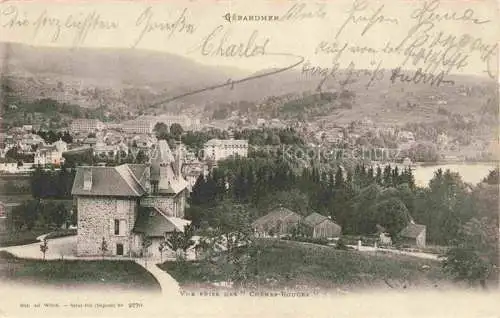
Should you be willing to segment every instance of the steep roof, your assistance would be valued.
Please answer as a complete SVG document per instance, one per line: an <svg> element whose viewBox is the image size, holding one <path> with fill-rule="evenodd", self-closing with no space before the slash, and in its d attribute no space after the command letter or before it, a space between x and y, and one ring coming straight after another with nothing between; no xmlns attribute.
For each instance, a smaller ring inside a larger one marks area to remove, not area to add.
<svg viewBox="0 0 500 318"><path fill-rule="evenodd" d="M304 222L313 227L327 220L331 221L333 224L334 222L329 219L329 218L318 213L315 212L311 214L304 219Z"/></svg>
<svg viewBox="0 0 500 318"><path fill-rule="evenodd" d="M400 232L400 236L408 238L415 238L422 232L426 230L426 226L424 225L412 223L409 224L409 225Z"/></svg>
<svg viewBox="0 0 500 318"><path fill-rule="evenodd" d="M139 197L145 194L146 192L142 185L138 181L131 169L126 165L120 165L122 166L110 167L98 167L94 166L77 168L77 170L72 189L72 195L116 196ZM90 190L84 190L84 169L89 169L92 176L92 184Z"/></svg>
<svg viewBox="0 0 500 318"><path fill-rule="evenodd" d="M158 209L151 207L141 207L139 214L134 226L133 231L139 233L143 233L147 236L152 237L163 237L166 232L175 232L173 231L184 232L184 226L190 224L190 221L179 218L173 217L168 217L162 214Z"/></svg>
<svg viewBox="0 0 500 318"><path fill-rule="evenodd" d="M169 171L169 176L166 178L162 178L159 183L159 187L158 192L162 194L176 194L187 188L189 184L182 176L175 176L173 170L170 166L168 167Z"/></svg>
<svg viewBox="0 0 500 318"><path fill-rule="evenodd" d="M262 226L266 224L270 225L271 226L275 226L278 222L279 221L283 222L286 218L293 216L300 218L301 218L301 216L294 212L286 208L282 207L279 207L274 209L269 213L259 218L252 223L253 226Z"/></svg>
<svg viewBox="0 0 500 318"><path fill-rule="evenodd" d="M149 166L145 164L127 164L127 165L132 173L142 186L144 188L146 188L146 184L149 173Z"/></svg>

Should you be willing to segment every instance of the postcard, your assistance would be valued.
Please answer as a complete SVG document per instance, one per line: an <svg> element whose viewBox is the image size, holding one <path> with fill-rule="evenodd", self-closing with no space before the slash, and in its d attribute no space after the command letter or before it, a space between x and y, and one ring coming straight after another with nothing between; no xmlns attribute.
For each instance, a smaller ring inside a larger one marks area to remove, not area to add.
<svg viewBox="0 0 500 318"><path fill-rule="evenodd" d="M498 45L500 36L498 2L491 0L314 0L36 1L0 1L0 317L324 317L500 317L499 192L499 114Z"/></svg>

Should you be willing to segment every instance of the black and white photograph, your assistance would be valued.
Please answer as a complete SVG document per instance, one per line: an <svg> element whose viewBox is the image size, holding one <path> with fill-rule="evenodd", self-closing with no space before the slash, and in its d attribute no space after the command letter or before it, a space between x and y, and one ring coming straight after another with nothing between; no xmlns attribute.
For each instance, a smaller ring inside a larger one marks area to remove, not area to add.
<svg viewBox="0 0 500 318"><path fill-rule="evenodd" d="M140 316L161 317L500 317L499 161L499 2L492 0L381 0L295 1L291 0L57 1L3 1L0 9L0 317L135 317Z"/></svg>

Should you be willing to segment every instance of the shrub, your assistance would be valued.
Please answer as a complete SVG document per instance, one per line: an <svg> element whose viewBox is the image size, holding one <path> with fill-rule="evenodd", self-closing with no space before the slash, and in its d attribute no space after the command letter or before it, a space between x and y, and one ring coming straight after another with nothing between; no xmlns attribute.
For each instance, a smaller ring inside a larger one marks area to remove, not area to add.
<svg viewBox="0 0 500 318"><path fill-rule="evenodd" d="M336 247L336 249L343 250L348 250L348 246L345 244L344 240L340 238L337 242Z"/></svg>
<svg viewBox="0 0 500 318"><path fill-rule="evenodd" d="M77 235L77 229L66 229L62 230L57 230L48 234L46 237L47 239L51 239L69 236L76 235Z"/></svg>

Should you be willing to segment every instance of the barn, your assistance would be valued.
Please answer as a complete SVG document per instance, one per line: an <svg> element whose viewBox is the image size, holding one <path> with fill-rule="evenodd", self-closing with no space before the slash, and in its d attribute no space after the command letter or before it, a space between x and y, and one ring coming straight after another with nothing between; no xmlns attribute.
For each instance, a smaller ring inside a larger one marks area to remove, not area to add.
<svg viewBox="0 0 500 318"><path fill-rule="evenodd" d="M329 218L318 213L312 213L304 219L304 223L311 228L312 232L312 238L335 238L340 236L342 230L341 226L337 224Z"/></svg>
<svg viewBox="0 0 500 318"><path fill-rule="evenodd" d="M410 244L420 248L425 247L426 243L426 225L417 224L412 222L399 233L400 238L402 242Z"/></svg>
<svg viewBox="0 0 500 318"><path fill-rule="evenodd" d="M283 235L290 234L291 230L297 226L300 221L301 221L302 217L296 213L286 208L282 207L278 207L267 214L261 217L252 223L252 226L257 236L263 237L270 236L279 236Z"/></svg>

